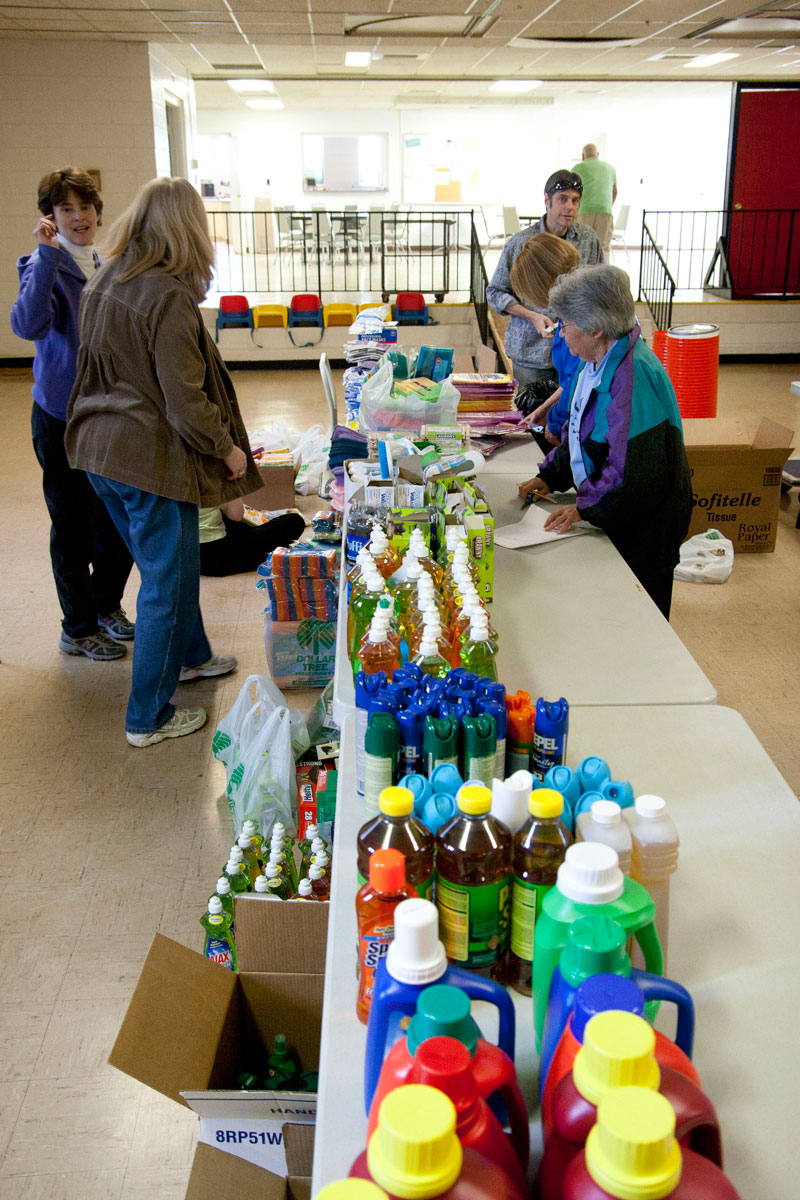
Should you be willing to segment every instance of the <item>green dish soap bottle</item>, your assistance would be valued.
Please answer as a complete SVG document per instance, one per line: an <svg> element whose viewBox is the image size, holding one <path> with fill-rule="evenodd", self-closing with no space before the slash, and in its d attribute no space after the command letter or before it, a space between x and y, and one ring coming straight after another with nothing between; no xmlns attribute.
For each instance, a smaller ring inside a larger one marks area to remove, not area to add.
<svg viewBox="0 0 800 1200"><path fill-rule="evenodd" d="M440 651L435 637L428 627L424 627L423 633L418 652L414 656L412 660L421 670L424 675L429 675L442 679L446 677L450 670L450 664Z"/></svg>
<svg viewBox="0 0 800 1200"><path fill-rule="evenodd" d="M487 678L493 681L497 682L497 671L495 659L497 651L490 639L488 620L480 620L481 615L477 614L471 618L469 636L467 641L462 644L460 655L461 666L468 671L480 677Z"/></svg>
<svg viewBox="0 0 800 1200"><path fill-rule="evenodd" d="M200 919L206 933L203 956L227 969L236 972L238 968L235 945L231 928L231 919L224 911L220 896L214 895L209 898L207 911Z"/></svg>

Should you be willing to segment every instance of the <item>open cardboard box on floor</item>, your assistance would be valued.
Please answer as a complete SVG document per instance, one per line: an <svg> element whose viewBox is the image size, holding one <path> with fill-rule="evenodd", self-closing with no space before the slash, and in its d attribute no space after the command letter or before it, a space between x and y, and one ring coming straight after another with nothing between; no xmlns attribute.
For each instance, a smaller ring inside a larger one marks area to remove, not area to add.
<svg viewBox="0 0 800 1200"><path fill-rule="evenodd" d="M258 1169L262 1182L260 1193L272 1200L308 1195L313 1138L311 1129L297 1133L298 1127L314 1126L317 1095L301 1092L241 1091L236 1080L242 1070L265 1076L276 1033L284 1033L305 1071L318 1069L328 911L328 903L285 903L254 896L236 897L234 911L239 969L238 976L165 936L156 933L109 1060L111 1065L198 1113L203 1161L223 1152L231 1173L226 1176L230 1184ZM193 1189L190 1181L189 1200L203 1200L209 1192ZM197 1189L202 1172L191 1173Z"/></svg>
<svg viewBox="0 0 800 1200"><path fill-rule="evenodd" d="M245 503L254 509L269 510L294 507L295 503L294 470L291 462L282 463L268 462L257 464L262 480L262 487L243 498Z"/></svg>
<svg viewBox="0 0 800 1200"><path fill-rule="evenodd" d="M772 552L775 547L783 465L790 456L794 436L792 431L771 419L733 420L715 419L685 419L683 423L686 452L692 477L693 508L688 537L716 527L733 542L734 552Z"/></svg>

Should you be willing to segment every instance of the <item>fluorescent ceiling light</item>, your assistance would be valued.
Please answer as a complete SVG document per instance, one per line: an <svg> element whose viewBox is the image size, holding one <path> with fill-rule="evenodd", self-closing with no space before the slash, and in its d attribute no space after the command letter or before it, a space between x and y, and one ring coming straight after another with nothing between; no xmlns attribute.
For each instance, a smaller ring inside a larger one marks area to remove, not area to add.
<svg viewBox="0 0 800 1200"><path fill-rule="evenodd" d="M370 65L371 56L371 52L358 52L352 51L345 54L345 67L366 67Z"/></svg>
<svg viewBox="0 0 800 1200"><path fill-rule="evenodd" d="M274 93L275 89L271 81L265 79L243 78L241 79L230 79L227 81L230 87L238 93Z"/></svg>
<svg viewBox="0 0 800 1200"><path fill-rule="evenodd" d="M710 67L739 57L739 54L735 52L721 52L698 56L683 64L687 68L701 68Z"/></svg>
<svg viewBox="0 0 800 1200"><path fill-rule="evenodd" d="M491 84L488 90L491 92L502 93L526 93L542 85L542 80L510 80L497 80Z"/></svg>
<svg viewBox="0 0 800 1200"><path fill-rule="evenodd" d="M254 98L246 100L246 105L254 109L266 110L269 109L283 109L283 102L277 97L272 98Z"/></svg>

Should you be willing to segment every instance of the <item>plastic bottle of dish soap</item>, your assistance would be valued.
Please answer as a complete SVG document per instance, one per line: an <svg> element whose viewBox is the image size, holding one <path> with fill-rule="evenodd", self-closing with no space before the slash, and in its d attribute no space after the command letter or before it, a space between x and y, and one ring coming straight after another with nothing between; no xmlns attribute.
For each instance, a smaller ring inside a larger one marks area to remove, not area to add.
<svg viewBox="0 0 800 1200"><path fill-rule="evenodd" d="M394 911L399 903L416 895L416 889L405 881L405 857L399 850L385 849L374 852L369 861L369 880L358 889L355 900L358 934L358 960L359 986L356 1007L357 1015L362 1024L367 1024L374 986L374 975L379 961L386 953L394 935Z"/></svg>
<svg viewBox="0 0 800 1200"><path fill-rule="evenodd" d="M263 860L259 853L259 849L253 842L250 835L243 832L236 841L243 854L243 863L248 875L251 888L257 878L262 872Z"/></svg>
<svg viewBox="0 0 800 1200"><path fill-rule="evenodd" d="M385 590L385 581L378 571L372 571L366 576L365 591L357 595L355 589L349 610L348 629L348 649L350 661L355 664L362 640L371 622L379 601Z"/></svg>
<svg viewBox="0 0 800 1200"><path fill-rule="evenodd" d="M231 928L233 931L233 893L230 881L226 875L223 875L218 878L216 885L216 894L219 898L223 906L223 910L230 917L231 923Z"/></svg>
<svg viewBox="0 0 800 1200"><path fill-rule="evenodd" d="M231 889L234 895L244 893L250 890L249 874L242 859L234 859L232 850L231 855L224 869L223 874L229 881ZM238 846L234 849L238 850Z"/></svg>
<svg viewBox="0 0 800 1200"><path fill-rule="evenodd" d="M250 838L251 845L255 850L258 863L260 870L263 866L264 860L263 850L264 846L264 839L261 834L258 825L255 821L248 819L243 822L242 829L242 834ZM241 845L240 840L237 844Z"/></svg>
<svg viewBox="0 0 800 1200"><path fill-rule="evenodd" d="M267 879L267 890L269 894L281 900L287 900L291 892L291 883L288 876L277 863L271 861L266 865L263 878Z"/></svg>
<svg viewBox="0 0 800 1200"><path fill-rule="evenodd" d="M544 896L555 884L558 870L573 838L562 822L563 799L558 792L542 788L531 792L528 801L529 819L513 836L513 884L508 982L522 995L531 995L532 970L535 928Z"/></svg>
<svg viewBox="0 0 800 1200"><path fill-rule="evenodd" d="M412 661L419 666L424 675L430 675L436 678L445 679L450 669L450 664L440 651L437 642L431 633L424 632L419 649Z"/></svg>
<svg viewBox="0 0 800 1200"><path fill-rule="evenodd" d="M434 875L434 835L413 814L414 796L406 787L389 787L382 791L379 798L379 815L366 822L359 831L357 839L358 886L363 886L368 879L370 858L377 850L390 848L401 851L405 858L405 875L408 882L414 886L418 895L426 899L432 899Z"/></svg>
<svg viewBox="0 0 800 1200"><path fill-rule="evenodd" d="M471 620L468 640L461 645L460 660L461 666L481 677L497 681L497 671L495 659L496 653L496 647L491 644L487 619L481 622L476 614Z"/></svg>
<svg viewBox="0 0 800 1200"><path fill-rule="evenodd" d="M310 880L315 897L319 900L326 901L330 899L330 882L328 876L324 876L322 868L313 863L309 868L307 878Z"/></svg>
<svg viewBox="0 0 800 1200"><path fill-rule="evenodd" d="M363 643L359 650L353 663L354 672L363 671L366 675L384 672L389 681L392 677L394 670L400 666L400 657L398 647L390 638L388 624L374 617Z"/></svg>
<svg viewBox="0 0 800 1200"><path fill-rule="evenodd" d="M236 973L238 968L235 945L231 927L231 919L225 911L219 897L214 895L209 898L207 912L199 919L206 932L204 951L204 957Z"/></svg>
<svg viewBox="0 0 800 1200"><path fill-rule="evenodd" d="M367 548L377 568L384 579L389 579L397 570L400 566L400 561L397 555L390 545L386 533L379 525L374 525L371 538Z"/></svg>
<svg viewBox="0 0 800 1200"><path fill-rule="evenodd" d="M291 835L287 835L283 822L277 822L273 825L271 839L271 847L281 844L283 851L285 864L288 868L292 892L296 890L299 877L294 855L294 848L295 840Z"/></svg>
<svg viewBox="0 0 800 1200"><path fill-rule="evenodd" d="M494 979L502 979L510 929L512 838L508 828L491 815L491 793L488 788L478 785L465 785L458 791L456 815L439 829L436 838L436 901L439 912L441 934L449 960Z"/></svg>
<svg viewBox="0 0 800 1200"><path fill-rule="evenodd" d="M288 898L291 900L298 900L317 901L322 898L317 896L313 889L313 884L310 878L306 877L299 881L296 893Z"/></svg>

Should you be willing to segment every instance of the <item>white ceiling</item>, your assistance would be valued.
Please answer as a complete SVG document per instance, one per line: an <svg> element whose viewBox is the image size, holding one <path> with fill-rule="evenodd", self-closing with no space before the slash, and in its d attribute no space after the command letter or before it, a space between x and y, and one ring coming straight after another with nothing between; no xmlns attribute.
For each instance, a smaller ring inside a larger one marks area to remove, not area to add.
<svg viewBox="0 0 800 1200"><path fill-rule="evenodd" d="M397 107L477 101L508 104L516 98L489 94L489 82L503 78L544 80L544 85L517 101L522 104L546 102L579 80L737 80L791 82L800 79L800 0L781 0L755 7L751 0L431 0L281 0L279 8L265 0L42 0L24 5L0 1L0 38L144 41L163 45L195 77L198 108L245 110L245 101L224 80L243 76L270 78L285 107ZM695 56L720 52L738 55L720 64L700 69L685 65ZM344 55L349 50L369 50L373 56L368 68L345 68Z"/></svg>

